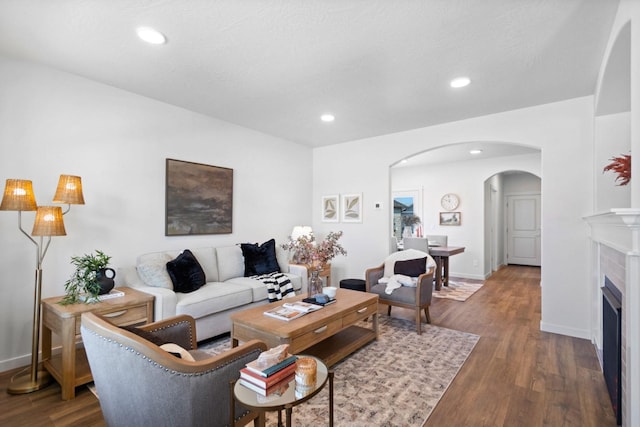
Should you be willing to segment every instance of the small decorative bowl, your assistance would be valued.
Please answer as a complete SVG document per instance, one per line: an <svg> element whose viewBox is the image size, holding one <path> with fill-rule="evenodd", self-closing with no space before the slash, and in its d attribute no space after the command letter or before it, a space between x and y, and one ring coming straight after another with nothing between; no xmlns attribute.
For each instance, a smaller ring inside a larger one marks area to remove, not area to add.
<svg viewBox="0 0 640 427"><path fill-rule="evenodd" d="M333 287L323 287L322 290L323 294L327 295L330 299L334 299L336 295L337 291L337 288Z"/></svg>

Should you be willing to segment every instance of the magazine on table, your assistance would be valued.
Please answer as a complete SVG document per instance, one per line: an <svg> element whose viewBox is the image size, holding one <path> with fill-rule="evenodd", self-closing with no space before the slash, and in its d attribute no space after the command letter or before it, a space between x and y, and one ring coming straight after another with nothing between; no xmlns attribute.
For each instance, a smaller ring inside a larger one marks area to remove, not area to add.
<svg viewBox="0 0 640 427"><path fill-rule="evenodd" d="M323 306L300 301L299 302L285 303L281 306L273 308L264 312L265 315L287 321L295 319L304 315L305 314L322 308Z"/></svg>
<svg viewBox="0 0 640 427"><path fill-rule="evenodd" d="M277 307L273 308L264 312L265 315L282 320L289 321L297 318L302 316L307 313L282 306Z"/></svg>
<svg viewBox="0 0 640 427"><path fill-rule="evenodd" d="M297 301L299 302L288 303L284 303L283 306L284 307L298 311L304 312L306 313L318 310L322 308L322 306L320 305L310 303L302 301Z"/></svg>

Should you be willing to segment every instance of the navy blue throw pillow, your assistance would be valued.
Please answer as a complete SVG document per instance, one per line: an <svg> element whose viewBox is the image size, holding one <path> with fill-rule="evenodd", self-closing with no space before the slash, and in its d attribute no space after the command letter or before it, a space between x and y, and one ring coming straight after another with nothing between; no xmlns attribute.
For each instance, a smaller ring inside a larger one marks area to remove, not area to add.
<svg viewBox="0 0 640 427"><path fill-rule="evenodd" d="M241 247L244 258L245 268L245 277L267 274L280 271L276 256L275 239L271 239L261 245L245 243L241 244Z"/></svg>
<svg viewBox="0 0 640 427"><path fill-rule="evenodd" d="M405 261L396 261L394 267L394 274L400 274L405 275L411 277L417 277L426 272L426 267L427 257L423 257L425 258L407 260Z"/></svg>
<svg viewBox="0 0 640 427"><path fill-rule="evenodd" d="M205 274L200 264L190 250L186 249L172 261L167 262L166 267L173 284L175 292L188 293L196 290L206 283L206 279Z"/></svg>

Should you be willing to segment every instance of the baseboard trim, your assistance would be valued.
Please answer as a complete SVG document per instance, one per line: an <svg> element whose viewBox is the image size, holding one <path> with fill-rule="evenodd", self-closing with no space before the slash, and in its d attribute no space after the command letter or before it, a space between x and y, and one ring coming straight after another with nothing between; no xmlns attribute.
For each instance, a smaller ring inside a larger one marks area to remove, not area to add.
<svg viewBox="0 0 640 427"><path fill-rule="evenodd" d="M544 332L548 332L573 337L584 339L591 340L591 334L589 330L573 328L568 327L560 325L557 325L546 323L542 321L540 323L540 330Z"/></svg>

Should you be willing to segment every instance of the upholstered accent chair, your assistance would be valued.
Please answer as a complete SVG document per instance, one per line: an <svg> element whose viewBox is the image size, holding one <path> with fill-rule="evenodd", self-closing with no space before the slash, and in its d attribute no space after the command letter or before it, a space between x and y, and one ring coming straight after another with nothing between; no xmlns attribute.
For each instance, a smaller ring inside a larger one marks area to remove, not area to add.
<svg viewBox="0 0 640 427"><path fill-rule="evenodd" d="M392 305L415 310L415 316L417 333L421 335L422 311L424 311L426 323L431 323L429 308L432 300L434 271L435 271L435 261L425 252L414 249L407 249L389 255L383 264L374 268L367 269L365 273L366 291L379 295L379 304L385 304L389 307L387 313L390 317ZM421 260L425 258L424 272L418 276L414 287L410 286L402 286L393 290L390 295L386 292L388 282L395 274L400 273L396 267L396 262L403 261Z"/></svg>
<svg viewBox="0 0 640 427"><path fill-rule="evenodd" d="M191 351L195 361L180 358L164 350L141 336L139 330L134 333L114 325L105 318L93 313L83 313L81 321L81 334L105 421L109 427L130 426L182 426L186 427L203 426L228 426L231 422L231 381L239 379L239 371L246 363L256 359L266 348L265 344L256 340L251 341L216 356L210 356L201 351ZM197 345L194 319L186 315L182 315L139 327L159 340L175 344L186 350L195 350ZM243 425L253 420L255 425L264 425L264 416L247 410L237 402L233 416L233 425Z"/></svg>

